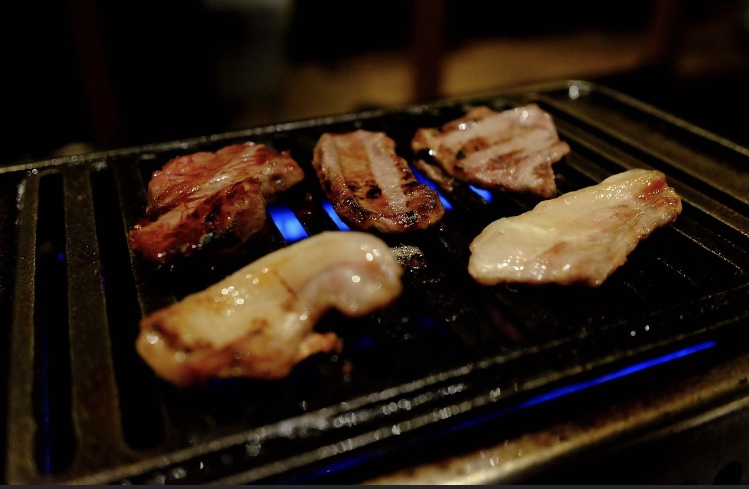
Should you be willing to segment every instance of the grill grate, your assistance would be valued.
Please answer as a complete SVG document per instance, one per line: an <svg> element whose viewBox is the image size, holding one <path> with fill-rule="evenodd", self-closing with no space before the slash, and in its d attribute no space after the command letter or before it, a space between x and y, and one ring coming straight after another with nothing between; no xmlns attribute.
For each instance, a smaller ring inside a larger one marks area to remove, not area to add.
<svg viewBox="0 0 749 489"><path fill-rule="evenodd" d="M0 388L4 394L4 482L14 484L63 483L190 483L310 480L437 436L444 431L540 403L538 395L662 354L737 338L747 322L749 287L749 205L746 178L714 180L714 176L745 172L749 152L604 88L582 82L565 82L477 97L293 123L164 144L41 162L0 170L0 228L7 237L0 251L0 307L9 340ZM339 227L330 215L310 162L313 147L323 131L382 130L395 139L398 153L411 160L410 139L418 127L436 126L461 115L472 105L487 104L498 110L534 101L550 112L573 153L555 166L560 191L565 192L596 183L607 176L633 167L660 168L685 201L683 213L672 226L655 232L601 288L507 286L481 287L467 275L468 244L489 221L528 210L536 203L530 198L507 195L483 196L467 186L442 194L450 209L439 227L407 236L383 236L405 265L404 292L393 306L356 321L330 312L318 327L337 331L345 346L338 355L318 355L303 362L284 381L220 380L194 391L178 392L155 378L133 349L140 317L207 286L241 266L300 237L291 238L282 216L291 216L308 236ZM211 150L249 139L289 152L305 168L306 181L281 196L260 239L241 257L196 259L159 271L129 252L125 235L146 209L145 181L170 158L190 151Z"/></svg>

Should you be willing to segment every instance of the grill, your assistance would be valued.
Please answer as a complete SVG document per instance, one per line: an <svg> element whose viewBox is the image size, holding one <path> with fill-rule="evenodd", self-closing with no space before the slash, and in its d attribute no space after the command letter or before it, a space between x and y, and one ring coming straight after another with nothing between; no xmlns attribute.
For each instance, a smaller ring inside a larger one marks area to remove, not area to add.
<svg viewBox="0 0 749 489"><path fill-rule="evenodd" d="M0 169L0 227L6 236L0 249L0 323L9 340L3 343L4 447L3 481L9 484L84 483L271 483L360 482L393 470L432 459L447 449L469 448L526 432L580 410L639 395L642 389L717 365L741 353L749 315L749 151L605 87L573 80L457 99L301 121L160 144L29 163ZM334 331L344 340L342 352L305 359L285 380L269 382L241 379L214 381L199 389L181 392L155 378L133 349L139 318L192 292L201 290L239 267L307 235L340 229L310 165L313 147L321 133L362 129L384 131L396 141L397 153L411 161L410 140L418 127L438 126L480 104L500 110L535 101L553 116L561 137L573 150L555 169L560 193L574 190L634 167L660 169L684 200L684 211L673 225L653 233L600 288L507 286L481 287L466 272L469 242L492 220L529 210L536 203L526 197L487 194L467 185L441 195L449 210L438 228L410 235L384 237L404 265L404 292L394 305L359 320L330 312L317 329ZM250 140L291 152L308 176L271 206L264 236L240 257L199 259L167 269L154 269L129 251L125 234L144 213L149 175L173 156ZM746 391L742 383L725 390L728 398ZM623 422L636 429L637 418Z"/></svg>

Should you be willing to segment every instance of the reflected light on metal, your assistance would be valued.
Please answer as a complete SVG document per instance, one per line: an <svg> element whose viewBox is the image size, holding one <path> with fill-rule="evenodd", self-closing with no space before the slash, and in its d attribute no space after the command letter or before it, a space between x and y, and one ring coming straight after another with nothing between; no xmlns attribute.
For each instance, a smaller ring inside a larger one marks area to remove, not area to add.
<svg viewBox="0 0 749 489"><path fill-rule="evenodd" d="M678 350L674 352L643 361L603 375L584 381L563 386L540 394L512 407L495 412L484 417L468 421L460 425L446 430L451 431L465 428L494 418L549 401L618 379L693 354L716 346L717 342L711 340Z"/></svg>
<svg viewBox="0 0 749 489"><path fill-rule="evenodd" d="M660 365L715 347L718 342L710 340L702 343L684 348L677 351L639 362L615 371L584 381L571 384L542 393L516 405L503 409L498 410L490 414L449 427L432 436L436 438L452 432L464 430L478 424L536 405L615 380ZM313 480L318 477L335 473L351 468L375 458L376 452L348 458L325 467L305 477L287 479L281 483L302 483L306 480ZM411 445L425 442L423 437L417 441L409 441L404 445ZM388 449L382 449L378 451L384 453Z"/></svg>

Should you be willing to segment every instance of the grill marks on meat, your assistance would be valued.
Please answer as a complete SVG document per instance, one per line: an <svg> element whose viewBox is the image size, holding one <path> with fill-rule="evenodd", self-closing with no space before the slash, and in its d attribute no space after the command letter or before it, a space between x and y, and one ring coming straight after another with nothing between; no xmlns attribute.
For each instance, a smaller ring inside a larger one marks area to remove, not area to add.
<svg viewBox="0 0 749 489"><path fill-rule="evenodd" d="M507 282L578 284L595 287L601 285L627 258L637 245L655 230L673 222L682 211L682 202L674 189L667 184L664 174L656 170L634 169L609 177L600 183L541 202L532 210L520 215L497 220L486 227L472 242L468 270L475 280L485 285Z"/></svg>
<svg viewBox="0 0 749 489"><path fill-rule="evenodd" d="M188 256L212 241L220 239L221 248L236 247L245 242L265 225L265 205L274 199L277 194L301 182L304 177L303 169L285 152L279 153L262 144L248 142L222 148L216 152L200 152L175 158L166 163L162 169L154 173L148 185L148 201L146 216L129 234L130 245L149 261L164 263L176 256Z"/></svg>
<svg viewBox="0 0 749 489"><path fill-rule="evenodd" d="M246 266L217 283L143 319L136 343L136 350L158 376L182 388L202 384L210 378L243 377L262 379L279 379L284 377L302 360L316 353L333 351L340 347L339 339L333 332L317 333L313 329L325 312L332 308L352 317L361 317L389 304L398 297L402 289L402 268L389 247L380 238L368 233L352 231L348 232L324 232L276 251Z"/></svg>
<svg viewBox="0 0 749 489"><path fill-rule="evenodd" d="M556 187L552 165L570 152L570 147L566 142L560 141L551 116L534 103L524 106L500 112L494 111L484 106L474 108L464 116L449 122L438 128L420 128L412 139L412 148L417 157L413 164L444 189L451 191L459 181L492 191L524 193L546 199L556 196Z"/></svg>
<svg viewBox="0 0 749 489"><path fill-rule="evenodd" d="M175 158L169 161L161 170L154 173L148 185L148 203L147 215L158 216L188 197L201 198L211 194L228 185L253 177L257 179L264 197L269 201L277 194L300 182L304 175L302 170L287 152L277 152L265 145L251 142L224 147L215 152L200 152Z"/></svg>
<svg viewBox="0 0 749 489"><path fill-rule="evenodd" d="M214 239L219 237L224 240L224 247L239 245L255 233L262 229L265 223L265 201L260 191L260 184L252 178L221 189L204 199L191 200L177 204L154 221L131 231L130 236L131 246L142 254L147 260L155 262L165 262L174 255L188 256Z"/></svg>
<svg viewBox="0 0 749 489"><path fill-rule="evenodd" d="M361 230L375 229L385 233L397 233L427 229L440 221L445 211L437 193L425 185L417 181L405 160L396 154L394 141L384 133L357 130L352 132L341 134L326 133L321 136L314 150L313 164L323 189L337 213L348 224Z"/></svg>

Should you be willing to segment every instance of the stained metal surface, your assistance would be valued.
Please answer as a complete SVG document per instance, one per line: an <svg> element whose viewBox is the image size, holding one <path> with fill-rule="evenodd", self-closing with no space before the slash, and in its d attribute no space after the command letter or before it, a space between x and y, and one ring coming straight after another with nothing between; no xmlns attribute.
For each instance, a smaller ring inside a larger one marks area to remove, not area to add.
<svg viewBox="0 0 749 489"><path fill-rule="evenodd" d="M394 485L411 484L442 485L485 484L706 484L722 483L735 484L749 482L749 435L745 428L749 415L749 355L743 354L695 372L689 372L651 386L645 383L631 395L610 400L601 407L580 405L578 410L563 418L550 418L519 434L504 437L499 432L493 441L461 450L449 449L431 460L407 465L362 481L368 485ZM726 471L734 478L720 482Z"/></svg>
<svg viewBox="0 0 749 489"><path fill-rule="evenodd" d="M566 81L485 95L290 123L187 140L0 168L4 240L0 254L0 310L9 340L4 364L4 482L9 483L158 483L363 481L443 456L440 447L472 449L470 433L481 432L483 446L545 432L543 426L573 418L578 403L594 408L620 396L624 400L659 382L680 378L690 369L708 369L740 353L749 317L749 151L603 87L580 81ZM637 167L662 169L685 203L678 221L645 240L622 267L598 290L573 287L479 286L467 275L468 243L492 220L531 209L535 201L511 195L482 196L466 186L442 195L451 208L437 229L405 236L384 236L405 267L403 294L393 306L356 321L331 312L318 327L333 330L344 340L342 353L308 358L284 381L222 380L188 392L178 391L155 378L133 349L139 318L192 292L200 290L241 266L290 242L280 218L271 216L264 236L237 258L202 257L167 269L155 269L128 249L125 235L146 209L145 185L152 172L174 156L252 139L291 153L308 175L303 183L280 197L278 204L309 235L339 228L329 214L310 161L316 139L325 131L382 130L395 139L397 152L410 161L410 139L418 127L436 127L481 103L499 110L534 101L550 112L573 153L554 167L561 193L593 184L614 173ZM570 435L568 444L528 444L523 462L503 461L500 471L472 471L479 481L517 480L555 461L626 433L633 436L653 427L644 408L620 420L617 430L589 430L592 444ZM717 404L745 392L741 384L715 382L723 393L709 398ZM673 411L680 416L705 404L688 403Z"/></svg>

